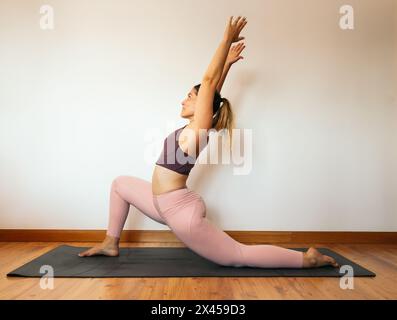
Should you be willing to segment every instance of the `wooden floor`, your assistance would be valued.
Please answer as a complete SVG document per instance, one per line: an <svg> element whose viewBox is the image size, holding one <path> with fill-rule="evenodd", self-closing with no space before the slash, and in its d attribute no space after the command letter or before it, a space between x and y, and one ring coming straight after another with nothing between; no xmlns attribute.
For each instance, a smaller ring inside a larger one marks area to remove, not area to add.
<svg viewBox="0 0 397 320"><path fill-rule="evenodd" d="M316 247L327 247L341 254L377 274L374 278L354 278L354 290L344 290L339 287L340 278L285 278L281 277L273 278L211 278L108 278L55 278L53 290L44 290L39 287L40 278L22 278L6 277L7 273L52 249L62 244L91 247L94 243L26 242L0 242L0 299L153 299L186 299L190 300L209 299L323 299L397 299L397 244L352 244L338 245L316 244ZM150 243L122 243L121 247L142 247L179 246L178 244ZM308 247L304 244L285 245L277 244L286 247Z"/></svg>

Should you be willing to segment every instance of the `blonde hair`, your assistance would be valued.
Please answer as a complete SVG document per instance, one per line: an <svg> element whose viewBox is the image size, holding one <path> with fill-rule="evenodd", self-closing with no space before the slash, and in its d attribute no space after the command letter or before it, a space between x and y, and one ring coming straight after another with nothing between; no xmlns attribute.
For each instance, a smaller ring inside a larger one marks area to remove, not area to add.
<svg viewBox="0 0 397 320"><path fill-rule="evenodd" d="M221 98L222 104L218 110L214 115L212 124L212 128L213 128L217 131L224 129L228 131L229 135L230 151L232 148L232 131L235 127L235 123L234 114L231 108L231 105L229 100L225 98Z"/></svg>

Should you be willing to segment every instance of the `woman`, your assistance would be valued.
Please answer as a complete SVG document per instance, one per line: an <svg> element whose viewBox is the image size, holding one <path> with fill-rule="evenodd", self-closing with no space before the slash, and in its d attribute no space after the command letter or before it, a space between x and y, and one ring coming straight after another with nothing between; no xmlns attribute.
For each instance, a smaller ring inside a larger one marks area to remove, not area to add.
<svg viewBox="0 0 397 320"><path fill-rule="evenodd" d="M110 211L107 235L102 243L80 254L81 258L96 255L119 256L119 239L131 204L152 219L170 227L179 240L196 253L220 265L238 267L245 266L267 268L308 268L328 265L339 266L333 258L322 254L312 246L306 253L271 245L246 245L238 242L212 224L206 217L206 206L201 196L186 187L186 180L203 146L203 133L213 128L217 130L228 129L231 135L233 117L229 101L221 97L219 93L230 67L241 58L240 54L245 47L242 42L232 47L231 45L244 39L240 33L247 23L247 19L240 16L234 20L232 16L228 21L224 36L204 76L201 84L194 87L183 102L182 117L190 120L189 124L173 132L165 139L164 148L155 167L151 183L136 177L124 176L117 177L112 183L110 195Z"/></svg>

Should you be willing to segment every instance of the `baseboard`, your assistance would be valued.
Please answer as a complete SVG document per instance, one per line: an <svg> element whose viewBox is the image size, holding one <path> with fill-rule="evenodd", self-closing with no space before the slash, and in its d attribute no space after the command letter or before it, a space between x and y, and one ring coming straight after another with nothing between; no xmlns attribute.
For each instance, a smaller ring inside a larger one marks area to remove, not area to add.
<svg viewBox="0 0 397 320"><path fill-rule="evenodd" d="M375 244L379 243L386 244L397 244L397 232L357 232L309 231L224 231L236 240L243 243L281 243L285 244L304 243L326 243ZM106 234L106 230L66 230L44 229L0 229L0 242L98 242L102 241ZM121 237L121 242L132 242L181 243L170 230L124 230Z"/></svg>

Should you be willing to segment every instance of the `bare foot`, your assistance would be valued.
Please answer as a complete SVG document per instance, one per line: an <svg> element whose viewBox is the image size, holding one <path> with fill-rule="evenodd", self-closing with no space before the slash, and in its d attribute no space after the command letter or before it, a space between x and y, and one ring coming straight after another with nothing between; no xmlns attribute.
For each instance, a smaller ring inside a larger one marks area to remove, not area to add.
<svg viewBox="0 0 397 320"><path fill-rule="evenodd" d="M114 237L106 236L105 240L102 243L95 246L94 247L83 252L78 254L78 256L82 257L86 257L100 255L114 257L119 255L119 239Z"/></svg>
<svg viewBox="0 0 397 320"><path fill-rule="evenodd" d="M329 256L321 254L318 250L313 247L310 247L307 252L304 253L304 259L303 268L312 268L330 265L334 267L339 267L339 265L335 260L335 259Z"/></svg>

